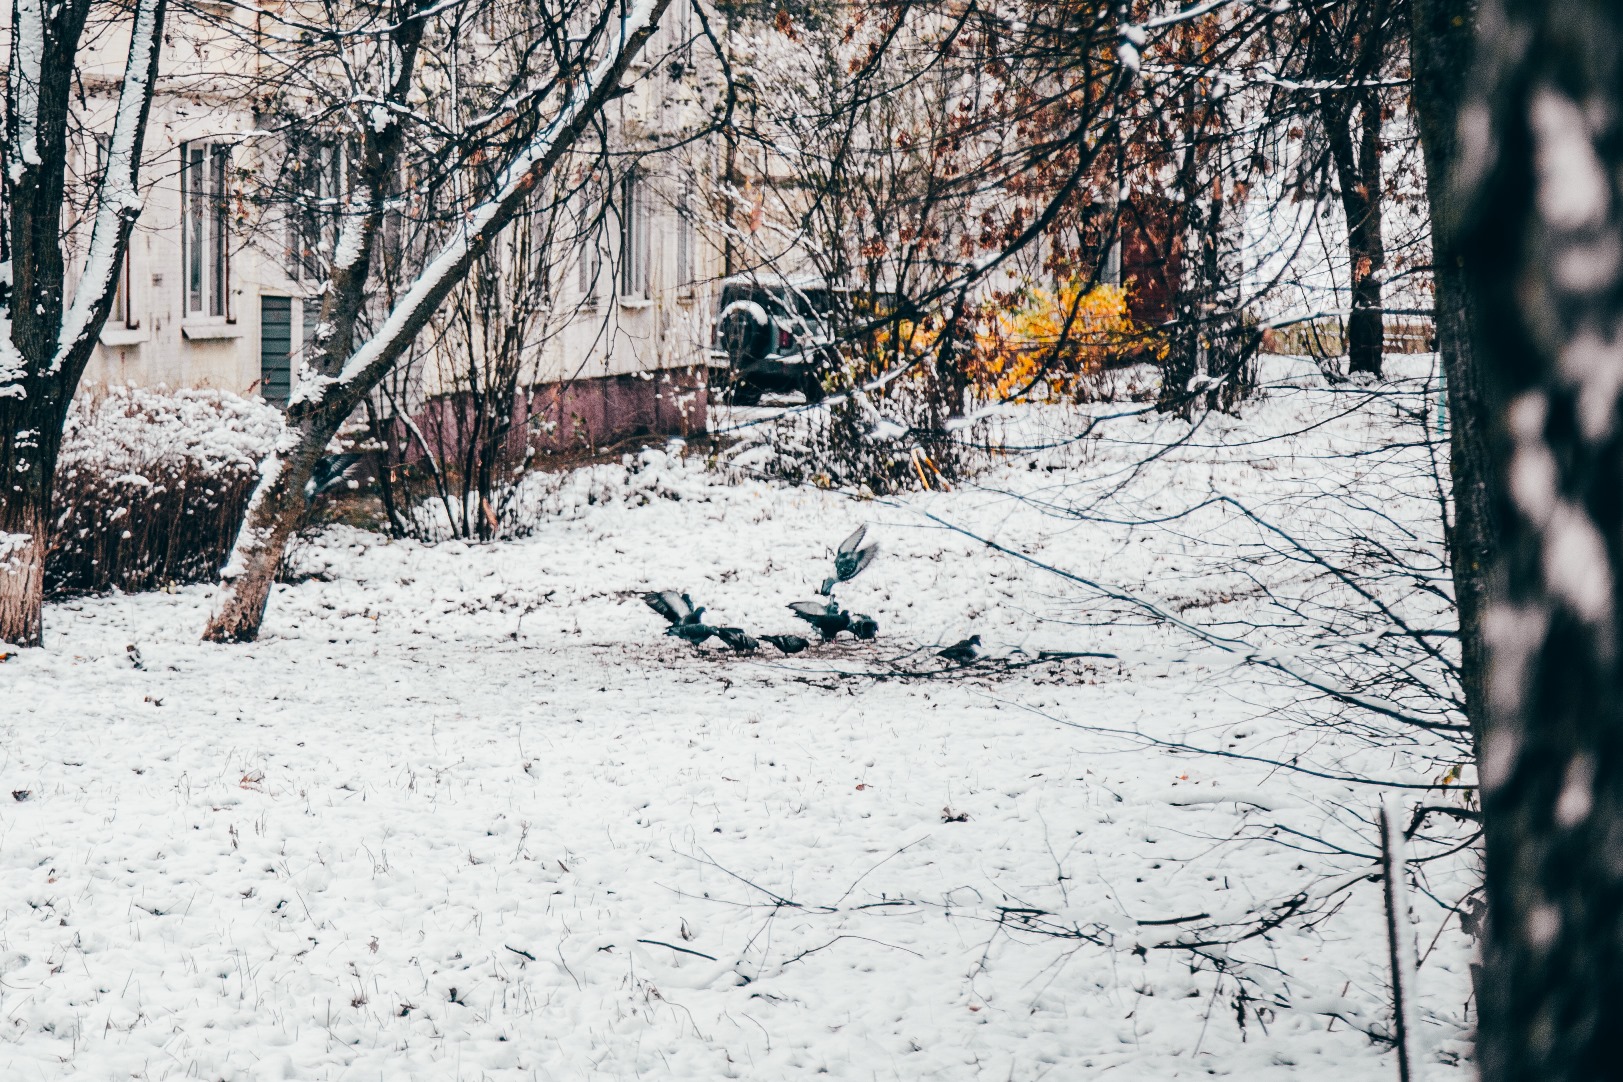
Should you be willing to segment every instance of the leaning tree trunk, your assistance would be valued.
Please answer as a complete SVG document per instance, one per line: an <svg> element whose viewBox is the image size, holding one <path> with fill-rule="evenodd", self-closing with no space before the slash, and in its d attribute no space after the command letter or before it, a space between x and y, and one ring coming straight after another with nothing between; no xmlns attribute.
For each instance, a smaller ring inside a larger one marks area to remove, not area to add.
<svg viewBox="0 0 1623 1082"><path fill-rule="evenodd" d="M1456 166L1458 120L1471 74L1477 0L1411 0L1411 63L1414 81L1412 99L1425 160L1432 227L1436 339L1446 387L1450 437L1452 516L1448 545L1459 625L1460 677L1466 713L1477 743L1487 704L1484 629L1486 577L1496 555L1500 513L1495 506L1487 414L1472 353L1470 299L1463 275L1464 259L1449 231L1457 219L1450 180Z"/></svg>
<svg viewBox="0 0 1623 1082"><path fill-rule="evenodd" d="M1490 657L1489 707L1480 760L1488 904L1478 1061L1484 1082L1578 1082L1619 1076L1616 1021L1623 1016L1623 418L1623 51L1623 7L1614 0L1485 0L1481 14L1478 73L1461 128L1460 170L1464 215L1459 237L1474 303L1476 355L1501 473L1494 480L1507 513L1488 601Z"/></svg>
<svg viewBox="0 0 1623 1082"><path fill-rule="evenodd" d="M247 509L230 561L220 574L224 590L219 606L212 616L204 638L221 643L254 641L257 637L289 541L298 528L307 506L303 490L317 463L351 411L352 406L312 412L284 434L270 458L262 465L260 480Z"/></svg>
<svg viewBox="0 0 1623 1082"><path fill-rule="evenodd" d="M393 187L404 135L400 116L412 113L408 103L417 91L413 78L425 14L438 6L435 0L417 0L416 16L391 27L393 81L386 94L399 108L385 111L380 123L367 125L361 154L359 211L346 223L336 249L349 254L329 274L315 354L289 400L289 431L264 469L222 578L220 595L203 634L204 640L223 643L252 641L259 633L272 585L302 510L303 489L332 437L404 354L444 302L522 209L542 180L553 175L581 137L596 124L608 102L624 93L625 74L655 31L671 0L639 0L620 18L617 40L584 78L565 83L557 117L534 132L496 177L493 187L448 230L448 237L411 285L394 302L370 338L356 344L360 316L371 295L371 255Z"/></svg>

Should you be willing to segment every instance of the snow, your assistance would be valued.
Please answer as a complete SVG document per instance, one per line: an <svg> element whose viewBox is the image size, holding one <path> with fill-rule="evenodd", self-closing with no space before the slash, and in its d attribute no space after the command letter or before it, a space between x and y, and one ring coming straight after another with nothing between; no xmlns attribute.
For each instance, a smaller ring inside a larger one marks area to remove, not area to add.
<svg viewBox="0 0 1623 1082"><path fill-rule="evenodd" d="M1386 1026L1384 909L1371 841L1347 832L1344 808L1373 819L1379 791L1246 759L1186 754L1183 744L1424 782L1430 767L1406 752L1294 727L1278 675L1141 618L1035 565L1043 562L1143 593L1186 616L1240 605L1207 530L1176 534L1048 513L1061 492L1101 485L1168 508L1238 484L1255 505L1292 501L1300 478L1357 491L1368 461L1329 454L1391 438L1400 409L1347 411L1344 392L1287 388L1240 420L1214 419L1181 448L1130 469L1182 422L1118 419L1100 439L1022 452L972 487L881 502L748 480L662 450L554 478L534 494L535 532L514 543L417 545L333 526L294 551L295 582L276 586L260 642L227 648L199 643L212 590L82 599L47 609L48 650L25 651L0 665L11 708L0 718L0 1075L9 1078L293 1078L1032 1079L1115 1078L1386 1079L1395 1065L1362 1031ZM861 523L885 553L838 596L880 622L877 641L739 657L667 639L640 591L687 589L715 620L764 631L798 631L784 604L814 596L835 544ZM1460 1053L1469 950L1451 924L1420 965L1418 1020L1437 1056ZM1288 899L1328 914L1311 931L1289 921L1264 938L1194 954L1170 947L1210 920L1243 921ZM947 679L933 650L979 632L991 660ZM1451 902L1469 879L1462 858L1427 865L1429 891ZM1418 941L1429 944L1448 918L1417 894ZM1023 432L1075 430L1076 416L1026 413ZM924 515L993 537L1014 555L997 554ZM1407 504L1381 508L1411 530L1428 528ZM1042 649L1114 655L1041 661ZM1434 1061L1431 1078L1465 1073Z"/></svg>

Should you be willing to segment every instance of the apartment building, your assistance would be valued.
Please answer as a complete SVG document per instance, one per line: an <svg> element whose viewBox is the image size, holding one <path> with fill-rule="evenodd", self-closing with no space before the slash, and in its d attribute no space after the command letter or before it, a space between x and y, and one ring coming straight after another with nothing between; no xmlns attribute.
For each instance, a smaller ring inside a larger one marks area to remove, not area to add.
<svg viewBox="0 0 1623 1082"><path fill-rule="evenodd" d="M318 319L325 272L317 250L332 231L308 210L341 200L340 148L304 169L299 204L277 214L269 162L286 154L242 101L241 85L253 73L231 68L237 36L221 30L222 19L245 25L255 17L252 7L222 7L207 24L176 9L171 46L149 124L142 212L134 231L116 301L84 380L86 388L116 384L214 387L285 404ZM518 413L541 444L598 447L644 432L696 433L705 430L707 353L716 257L685 212L687 185L662 174L651 164L624 169L604 194L597 227L551 259L555 310L562 314L527 348ZM671 78L644 65L637 88L611 105L610 127L629 142L649 143L693 101L672 92ZM459 357L435 358L432 348L414 361L409 394L393 401L411 411L431 412L459 395ZM119 42L109 39L100 86L94 62L88 75L91 90L101 89L107 128L121 58ZM685 32L686 11L674 15L655 45L667 44ZM87 175L97 167L100 144L87 139L79 166ZM231 71L231 92L218 92L220 70Z"/></svg>

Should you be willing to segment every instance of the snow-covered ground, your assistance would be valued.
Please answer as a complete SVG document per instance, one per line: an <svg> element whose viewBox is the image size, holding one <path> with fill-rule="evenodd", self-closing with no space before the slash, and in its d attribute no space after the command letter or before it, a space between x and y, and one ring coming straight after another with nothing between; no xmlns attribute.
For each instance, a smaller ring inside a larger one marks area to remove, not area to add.
<svg viewBox="0 0 1623 1082"><path fill-rule="evenodd" d="M1159 738L1429 781L1408 759L1292 729L1289 688L1182 632L1135 618L1029 561L991 551L940 520L989 535L1014 553L1173 603L1226 573L1196 537L1057 516L1027 498L1105 480L1144 504L1186 505L1230 487L1261 498L1354 461L1324 452L1391 441L1390 410L1341 411L1344 395L1291 390L1203 429L1231 448L1189 447L1127 472L1173 428L1158 420L1111 421L1102 440L1012 457L973 489L873 502L722 477L659 455L566 478L533 538L483 547L402 543L335 528L300 554L305 580L276 589L261 642L236 648L198 642L211 590L74 600L48 609L49 645L0 664L0 1077L8 1079L911 1079L1245 1078L1388 1079L1396 1063L1360 1029L1382 1029L1387 1006L1380 891L1365 846L1338 834L1344 853L1293 844L1374 805L1370 787L1145 743ZM813 596L832 544L866 522L885 553L841 598L882 625L876 642L736 658L669 640L639 595L648 588L687 589L714 619L759 631L797 631L784 603ZM1435 1077L1460 1077L1467 948L1436 902L1416 895L1423 1020ZM1311 931L1292 921L1233 948L1177 949L1180 929L1246 919L1343 876ZM976 631L992 660L949 678L933 651ZM1463 894L1469 868L1434 866L1431 891L1444 902ZM1110 653L1109 658L1039 659L1040 650Z"/></svg>

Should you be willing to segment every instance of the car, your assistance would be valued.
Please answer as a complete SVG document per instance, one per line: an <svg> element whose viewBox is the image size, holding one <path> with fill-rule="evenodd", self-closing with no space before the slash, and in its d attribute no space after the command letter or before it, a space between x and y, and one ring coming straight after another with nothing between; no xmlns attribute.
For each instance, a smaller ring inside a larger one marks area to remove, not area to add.
<svg viewBox="0 0 1623 1082"><path fill-rule="evenodd" d="M723 282L715 324L714 359L728 369L729 394L735 403L756 405L764 393L801 392L810 404L824 396L823 378L837 358L829 328L832 292L821 280L770 279L751 275L731 277Z"/></svg>

